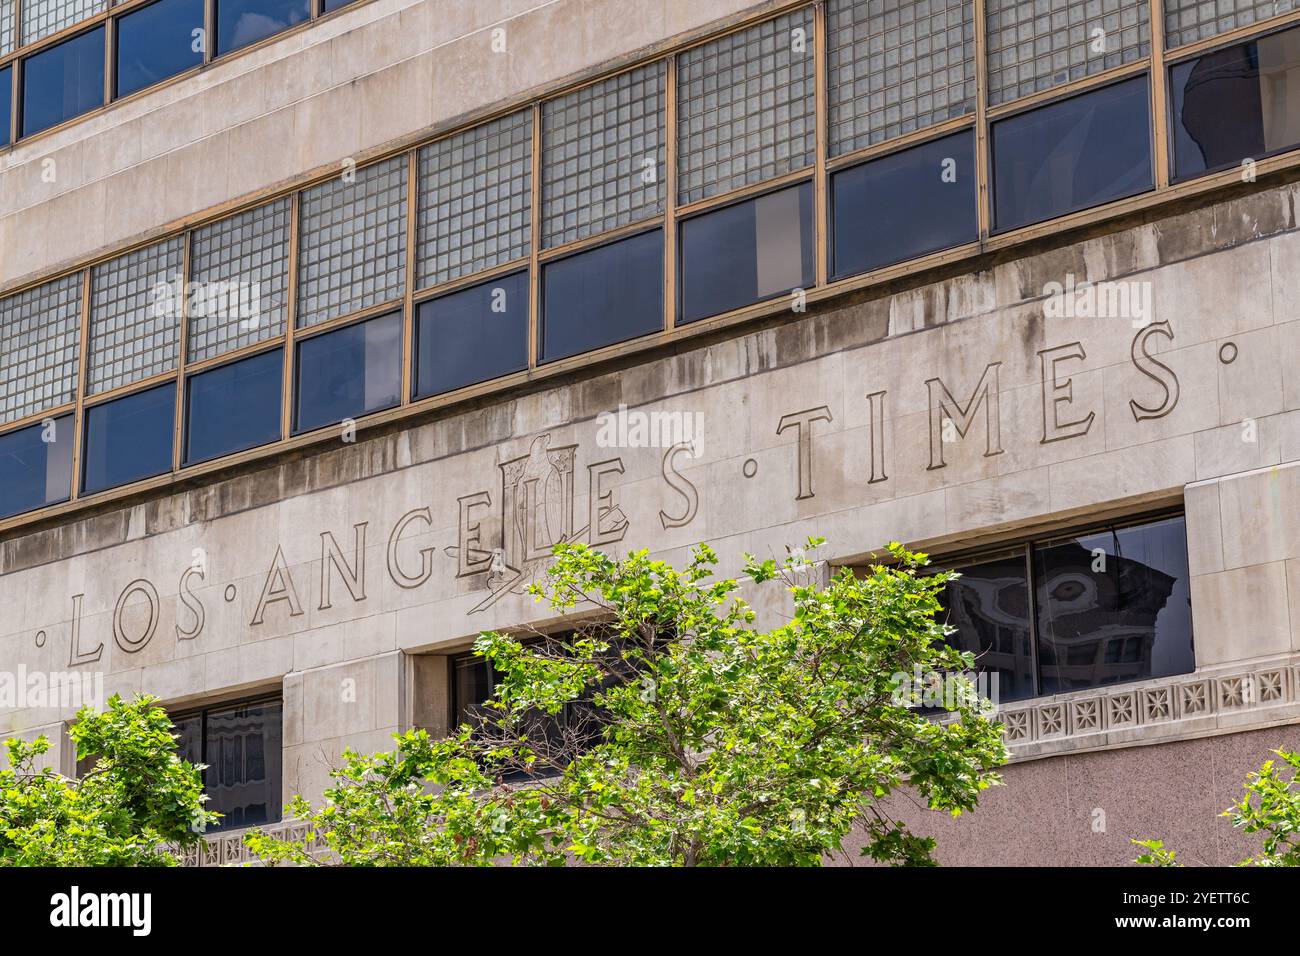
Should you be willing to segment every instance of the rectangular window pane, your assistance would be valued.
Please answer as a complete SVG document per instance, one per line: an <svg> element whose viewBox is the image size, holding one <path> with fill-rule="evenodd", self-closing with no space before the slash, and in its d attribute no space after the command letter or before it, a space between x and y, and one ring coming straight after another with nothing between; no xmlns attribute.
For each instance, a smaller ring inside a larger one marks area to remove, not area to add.
<svg viewBox="0 0 1300 956"><path fill-rule="evenodd" d="M306 339L298 344L296 431L308 431L397 405L400 401L402 338L402 313L393 313Z"/></svg>
<svg viewBox="0 0 1300 956"><path fill-rule="evenodd" d="M1294 107L1300 91L1300 29L1290 29L1242 45L1214 51L1172 67L1170 85L1173 109L1174 171L1176 180L1239 165L1246 159L1256 159L1300 145L1300 111Z"/></svg>
<svg viewBox="0 0 1300 956"><path fill-rule="evenodd" d="M48 425L41 423L0 436L0 519L67 500L71 491L72 451L74 440L73 416L69 414L53 420Z"/></svg>
<svg viewBox="0 0 1300 956"><path fill-rule="evenodd" d="M283 369L283 352L278 348L194 375L187 381L186 463L195 463L275 441L281 437L280 428Z"/></svg>
<svg viewBox="0 0 1300 956"><path fill-rule="evenodd" d="M23 0L21 7L23 24L23 44L29 44L41 40L99 13L107 8L107 0Z"/></svg>
<svg viewBox="0 0 1300 956"><path fill-rule="evenodd" d="M1184 518L1178 517L1139 526L1081 536L1072 540L1034 548L1039 653L1044 695L1128 681L1190 673L1194 668L1188 564Z"/></svg>
<svg viewBox="0 0 1300 956"><path fill-rule="evenodd" d="M995 227L1004 230L1052 218L1148 190L1152 184L1148 81L1142 75L998 121L991 128Z"/></svg>
<svg viewBox="0 0 1300 956"><path fill-rule="evenodd" d="M883 11L878 0L830 0L827 9L830 129L830 154L835 157L975 111L975 63L974 6L971 0L904 0L887 4Z"/></svg>
<svg viewBox="0 0 1300 956"><path fill-rule="evenodd" d="M16 41L15 6L16 0L0 0L0 56L13 52L17 45Z"/></svg>
<svg viewBox="0 0 1300 956"><path fill-rule="evenodd" d="M407 157L401 155L330 180L303 192L301 202L298 327L305 328L401 297L405 292Z"/></svg>
<svg viewBox="0 0 1300 956"><path fill-rule="evenodd" d="M10 422L74 401L77 386L81 304L81 275L76 273L0 300L0 422Z"/></svg>
<svg viewBox="0 0 1300 956"><path fill-rule="evenodd" d="M161 0L119 18L116 22L115 87L117 96L124 96L203 63L202 45L196 41L194 31L202 31L204 26L204 0Z"/></svg>
<svg viewBox="0 0 1300 956"><path fill-rule="evenodd" d="M1292 11L1297 8L1294 0L1194 0L1165 0L1163 5L1166 46L1171 49L1211 37Z"/></svg>
<svg viewBox="0 0 1300 956"><path fill-rule="evenodd" d="M12 81L13 71L12 67L5 67L0 73L0 147L9 144L12 121Z"/></svg>
<svg viewBox="0 0 1300 956"><path fill-rule="evenodd" d="M417 327L417 396L424 397L481 382L526 368L528 363L528 333L529 293L528 272L522 271L422 303L418 308Z"/></svg>
<svg viewBox="0 0 1300 956"><path fill-rule="evenodd" d="M179 349L181 275L183 266L183 238L177 237L137 250L92 268L91 279L91 311L88 392L97 394L123 387L176 369Z"/></svg>
<svg viewBox="0 0 1300 956"><path fill-rule="evenodd" d="M31 135L102 105L104 90L104 32L102 26L34 54L22 62L22 135Z"/></svg>
<svg viewBox="0 0 1300 956"><path fill-rule="evenodd" d="M170 383L86 408L84 458L82 488L85 493L91 493L168 472L171 467L175 419L175 383Z"/></svg>
<svg viewBox="0 0 1300 956"><path fill-rule="evenodd" d="M310 0L216 0L216 54L221 55L251 44L310 18Z"/></svg>
<svg viewBox="0 0 1300 956"><path fill-rule="evenodd" d="M832 276L838 279L975 240L978 236L977 191L973 131L967 130L845 169L831 176L832 234Z"/></svg>
<svg viewBox="0 0 1300 956"><path fill-rule="evenodd" d="M994 106L1141 59L1150 54L1150 9L1146 0L1037 0L988 0L986 7L989 105Z"/></svg>
<svg viewBox="0 0 1300 956"><path fill-rule="evenodd" d="M200 361L283 335L286 327L289 244L290 199L285 198L199 228L193 233L191 266L193 286L189 308L189 362Z"/></svg>
<svg viewBox="0 0 1300 956"><path fill-rule="evenodd" d="M483 703L490 698L495 687L495 672L489 661L476 655L464 655L453 659L453 672L454 728L466 723L473 725L475 716L480 712Z"/></svg>
<svg viewBox="0 0 1300 956"><path fill-rule="evenodd" d="M1020 550L1004 556L984 559L954 569L962 576L948 583L941 597L945 623L957 629L948 641L956 649L973 653L977 672L989 674L988 692L997 703L1025 699L1035 696L1035 664L1030 618L1028 573L1024 551Z"/></svg>
<svg viewBox="0 0 1300 956"><path fill-rule="evenodd" d="M812 184L805 183L688 219L681 226L681 321L685 323L722 313L815 284Z"/></svg>
<svg viewBox="0 0 1300 956"><path fill-rule="evenodd" d="M176 745L178 758L195 765L203 763L202 742L202 715L192 715L174 720L172 726L173 734L177 735Z"/></svg>
<svg viewBox="0 0 1300 956"><path fill-rule="evenodd" d="M447 282L526 257L530 252L532 171L531 152L532 110L524 110L436 142L419 151L418 286L423 288Z"/></svg>
<svg viewBox="0 0 1300 956"><path fill-rule="evenodd" d="M545 264L543 271L542 361L552 361L663 329L663 232L658 229Z"/></svg>
<svg viewBox="0 0 1300 956"><path fill-rule="evenodd" d="M679 202L685 204L777 177L812 165L815 157L815 84L813 11L809 7L688 50L680 55L678 68Z"/></svg>
<svg viewBox="0 0 1300 956"><path fill-rule="evenodd" d="M209 798L207 809L221 813L223 818L209 832L241 828L277 822L281 819L282 753L282 703L278 700L207 711L205 743L205 790Z"/></svg>
<svg viewBox="0 0 1300 956"><path fill-rule="evenodd" d="M327 13L344 7L356 1L357 0L323 0L322 12Z"/></svg>
<svg viewBox="0 0 1300 956"><path fill-rule="evenodd" d="M662 214L665 200L664 173L665 154L666 64L659 62L624 73L542 104L542 229L545 248L586 238Z"/></svg>

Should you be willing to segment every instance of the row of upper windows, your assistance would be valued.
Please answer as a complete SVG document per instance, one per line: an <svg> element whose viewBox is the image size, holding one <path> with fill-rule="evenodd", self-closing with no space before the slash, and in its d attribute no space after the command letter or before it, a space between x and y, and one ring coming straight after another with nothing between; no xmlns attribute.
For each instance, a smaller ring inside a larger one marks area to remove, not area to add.
<svg viewBox="0 0 1300 956"><path fill-rule="evenodd" d="M0 518L87 494L502 376L565 358L716 315L816 285L816 193L810 159L791 172L768 150L790 125L790 111L754 109L761 125L740 136L734 111L697 124L697 114L763 90L762 69L752 68L746 50L779 72L790 64L763 58L804 14L796 12L684 53L710 63L700 111L684 105L694 95L683 87L680 138L700 133L703 153L682 190L729 190L716 203L687 210L664 225L662 177L645 172L638 159L647 152L662 164L664 66L651 63L542 104L540 132L528 108L369 166L0 300L0 424L47 420L0 436ZM998 117L989 124L991 218L995 231L1046 220L1153 188L1149 76L1142 71L1034 108ZM974 241L980 235L974 123L927 141L833 169L828 176L827 275L836 280ZM1300 144L1293 113L1275 91L1300 78L1300 29L1292 27L1170 67L1174 173L1185 178ZM413 323L409 390L401 388L406 321ZM50 419L64 421L79 397L87 409L75 428L50 428ZM532 209L534 148L541 143L540 210ZM689 62L679 63L679 80L686 88L698 81ZM535 220L545 255L530 268ZM401 308L411 289L423 290L409 319ZM79 476L71 476L76 431L82 433ZM675 261L665 262L665 227L674 238ZM760 188L732 195L738 178ZM290 267L297 206L296 269ZM272 370L292 367L289 386ZM528 341L536 312L537 342Z"/></svg>
<svg viewBox="0 0 1300 956"><path fill-rule="evenodd" d="M206 0L156 0L104 18L110 0L22 0L20 25L15 23L15 0L0 0L0 58L22 51L0 73L0 145L47 128L261 40L356 0L214 0L210 14ZM973 112L976 95L974 3L970 0L912 0L882 5L871 0L827 0L827 67L830 83L829 154L836 156ZM996 105L1147 57L1151 51L1150 0L987 0L985 18L989 106ZM769 143L768 161L781 162L813 149L812 13L803 10L782 26L798 37L792 45L778 30L766 35L733 34L722 43L689 51L681 58L685 82L701 93L737 61L759 69L746 75L767 80L747 92L732 134L744 132L758 110L792 114L783 138ZM1292 10L1293 0L1166 0L1164 46L1169 50ZM710 111L726 112L739 103L722 96L713 101L683 98L701 109L683 113L683 130ZM708 163L691 164L682 165L683 195L709 195L701 183ZM94 18L96 23L85 32L42 45L43 41ZM14 77L18 77L17 116L9 116ZM706 139L702 129L694 129L682 142Z"/></svg>
<svg viewBox="0 0 1300 956"><path fill-rule="evenodd" d="M318 10L312 0L214 0L211 27L207 26L207 0L158 0L103 18L107 0L22 0L22 44L31 45L95 16L97 20L82 33L31 49L0 68L0 145L37 133L103 105L107 100L127 96L203 64L212 57L226 55L319 15L342 7L355 0L322 0ZM13 0L0 0L0 55L14 50ZM19 94L13 97L16 76Z"/></svg>

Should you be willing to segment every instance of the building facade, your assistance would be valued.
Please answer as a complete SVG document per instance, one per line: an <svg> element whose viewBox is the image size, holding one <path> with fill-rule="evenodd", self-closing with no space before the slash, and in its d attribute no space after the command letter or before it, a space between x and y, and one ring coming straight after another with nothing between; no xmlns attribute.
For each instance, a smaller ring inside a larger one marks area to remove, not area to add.
<svg viewBox="0 0 1300 956"><path fill-rule="evenodd" d="M226 824L189 862L240 860L239 828L281 821L288 796L318 798L342 749L388 749L392 732L417 725L444 734L493 679L463 654L482 630L566 626L524 592L560 539L682 560L700 540L717 548L725 568L824 535L821 572L862 565L897 539L964 573L945 595L949 619L996 689L1013 762L974 815L933 821L901 801L897 812L940 837L940 860L965 863L1127 863L1133 838L1163 837L1193 862L1228 863L1248 850L1216 815L1274 747L1300 748L1300 21L1288 1L1081 0L706 0L127 0L123 2L0 1L0 430L0 733L51 737L53 765L76 773L65 730L81 701L143 690L162 697ZM766 624L787 611L780 591L751 591Z"/></svg>

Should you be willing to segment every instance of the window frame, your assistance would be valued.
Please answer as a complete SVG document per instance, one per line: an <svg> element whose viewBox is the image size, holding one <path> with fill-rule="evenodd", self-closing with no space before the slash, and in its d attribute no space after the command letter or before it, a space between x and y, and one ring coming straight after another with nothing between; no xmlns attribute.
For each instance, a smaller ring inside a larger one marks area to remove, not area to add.
<svg viewBox="0 0 1300 956"><path fill-rule="evenodd" d="M1027 616L1034 691L1032 695L1016 700L1017 704L1065 694L1090 692L1101 687L1121 686L1145 680L1158 680L1163 678L1151 677L1047 694L1043 691L1044 678L1039 643L1041 639L1038 616L1038 577L1035 571L1035 556L1039 550L1087 536L1151 525L1177 518L1183 520L1185 536L1187 512L1182 504L1100 521L1076 523L992 544L932 555L932 567L926 569L927 576L946 571L959 571L962 566L1019 555L1023 556L1027 587ZM1189 634L1193 665L1192 674L1197 670L1195 651L1195 624L1189 607Z"/></svg>
<svg viewBox="0 0 1300 956"><path fill-rule="evenodd" d="M174 730L178 721L199 717L200 764L211 765L207 757L207 729L209 713L219 711L270 704L279 704L281 709L281 771L279 784L279 818L259 824L251 824L241 827L225 827L219 820L215 827L205 830L205 834L231 833L257 826L271 825L283 821L285 805L283 789L284 776L283 769L284 746L285 707L283 690L236 699L216 701L211 703L168 711L168 716ZM207 794L206 771L200 771L204 794Z"/></svg>

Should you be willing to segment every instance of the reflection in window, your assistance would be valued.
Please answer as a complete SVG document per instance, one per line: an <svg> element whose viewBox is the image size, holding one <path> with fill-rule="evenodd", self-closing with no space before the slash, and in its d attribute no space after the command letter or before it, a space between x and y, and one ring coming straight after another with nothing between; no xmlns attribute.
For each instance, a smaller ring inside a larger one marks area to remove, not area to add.
<svg viewBox="0 0 1300 956"><path fill-rule="evenodd" d="M417 396L424 397L481 382L526 368L528 363L529 284L527 271L521 271L424 302L418 307L416 332L417 378Z"/></svg>
<svg viewBox="0 0 1300 956"><path fill-rule="evenodd" d="M187 383L187 419L185 459L188 465L272 442L280 438L281 384L283 377L282 349L277 348L191 376Z"/></svg>
<svg viewBox="0 0 1300 956"><path fill-rule="evenodd" d="M204 0L161 0L123 16L116 21L115 84L116 95L125 96L203 63L203 49L200 39L204 25Z"/></svg>
<svg viewBox="0 0 1300 956"><path fill-rule="evenodd" d="M996 703L1031 698L1035 693L1035 671L1030 620L1028 572L1023 550L1006 556L986 559L959 568L961 576L948 583L941 599L946 615L946 623L957 629L950 639L952 647L975 654L975 671L990 674L987 692Z"/></svg>
<svg viewBox="0 0 1300 956"><path fill-rule="evenodd" d="M12 96L12 81L13 71L11 67L6 67L0 71L0 146L8 145L10 139Z"/></svg>
<svg viewBox="0 0 1300 956"><path fill-rule="evenodd" d="M1152 171L1147 77L1141 76L1081 94L995 122L991 127L995 228L1004 230L1052 218L1151 189Z"/></svg>
<svg viewBox="0 0 1300 956"><path fill-rule="evenodd" d="M73 419L70 414L0 436L0 519L67 500L71 490L72 450L74 439Z"/></svg>
<svg viewBox="0 0 1300 956"><path fill-rule="evenodd" d="M660 330L663 325L663 233L658 229L548 263L543 269L543 310L541 355L543 362L559 359Z"/></svg>
<svg viewBox="0 0 1300 956"><path fill-rule="evenodd" d="M203 776L208 809L222 814L222 819L207 832L214 832L279 822L282 812L282 703L279 699L214 708L174 719L179 758L195 764L208 764Z"/></svg>
<svg viewBox="0 0 1300 956"><path fill-rule="evenodd" d="M811 184L805 183L732 205L687 220L681 224L682 252L681 256L682 322L686 323L762 301L815 283L813 220L813 193Z"/></svg>
<svg viewBox="0 0 1300 956"><path fill-rule="evenodd" d="M258 41L306 20L310 17L310 0L216 0L216 54L221 55Z"/></svg>
<svg viewBox="0 0 1300 956"><path fill-rule="evenodd" d="M978 236L977 193L973 131L967 130L839 171L831 177L833 277L838 279L975 240Z"/></svg>
<svg viewBox="0 0 1300 956"><path fill-rule="evenodd" d="M105 402L86 409L83 478L82 485L84 493L91 493L168 472L171 467L175 420L175 382Z"/></svg>
<svg viewBox="0 0 1300 956"><path fill-rule="evenodd" d="M33 55L23 61L22 120L22 136L31 135L102 105L104 90L104 27L98 27Z"/></svg>
<svg viewBox="0 0 1300 956"><path fill-rule="evenodd" d="M1190 672L1194 669L1187 552L1184 519L1175 518L1151 524L1089 535L1035 549L1036 598L1038 611L1038 647L1044 694Z"/></svg>
<svg viewBox="0 0 1300 956"><path fill-rule="evenodd" d="M1217 50L1170 68L1174 137L1174 176L1180 179L1239 165L1243 160L1259 158L1300 145L1300 110L1296 106L1300 93L1300 29L1291 29L1234 47Z"/></svg>
<svg viewBox="0 0 1300 956"><path fill-rule="evenodd" d="M1124 527L1115 527L1062 539L1027 544L1005 554L953 567L963 576L949 584L942 598L948 624L957 629L949 641L959 649L975 653L977 669L997 672L1000 700L1005 701L1191 672L1195 666L1191 617L1185 520L1180 516Z"/></svg>
<svg viewBox="0 0 1300 956"><path fill-rule="evenodd" d="M399 311L302 340L298 345L296 431L308 431L394 406L400 403L402 339L402 317Z"/></svg>

